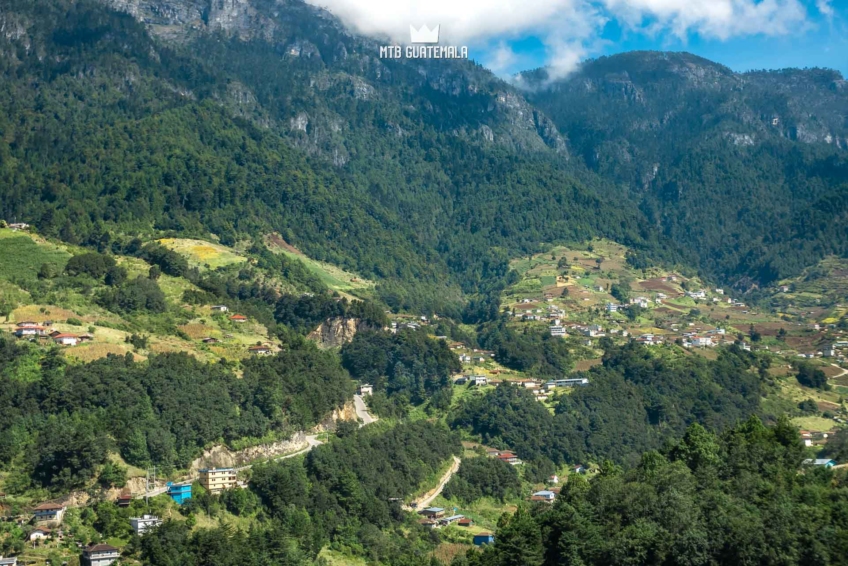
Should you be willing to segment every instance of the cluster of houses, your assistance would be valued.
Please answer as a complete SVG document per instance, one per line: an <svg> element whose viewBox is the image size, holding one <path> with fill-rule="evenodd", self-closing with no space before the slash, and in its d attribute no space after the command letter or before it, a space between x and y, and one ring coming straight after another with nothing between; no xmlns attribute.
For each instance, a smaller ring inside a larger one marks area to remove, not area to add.
<svg viewBox="0 0 848 566"><path fill-rule="evenodd" d="M452 524L456 524L462 527L469 527L473 525L473 521L461 514L455 514L448 517L445 508L435 507L428 507L418 512L423 517L420 523L431 528L438 528Z"/></svg>
<svg viewBox="0 0 848 566"><path fill-rule="evenodd" d="M423 516L420 522L424 526L435 529L454 524L467 529L475 524L472 519L460 514L456 514L448 516L445 508L435 507L429 507L418 512ZM476 547L494 543L494 537L493 533L484 532L473 535L473 543Z"/></svg>
<svg viewBox="0 0 848 566"><path fill-rule="evenodd" d="M576 335L582 335L586 337L602 337L606 335L603 327L597 324L587 325L573 324L563 325L560 319L554 318L549 329L550 335L563 337L569 335L569 330Z"/></svg>
<svg viewBox="0 0 848 566"><path fill-rule="evenodd" d="M60 527L68 507L60 503L47 502L39 505L32 510L35 526L28 535L27 540L33 543L53 538L64 539L64 534ZM120 550L112 545L101 543L93 543L84 547L80 544L82 551L80 564L84 566L110 566L120 559ZM162 523L157 517L146 515L141 518L130 518L131 525L136 533L142 534L148 529ZM17 557L0 558L0 566L15 566L19 563Z"/></svg>
<svg viewBox="0 0 848 566"><path fill-rule="evenodd" d="M63 332L50 328L51 322L40 323L32 321L23 321L16 324L15 328L12 332L17 338L24 338L47 339L52 340L55 344L63 346L75 346L83 342L90 341L94 339L93 335L87 333L79 335Z"/></svg>
<svg viewBox="0 0 848 566"><path fill-rule="evenodd" d="M626 309L630 306L637 306L644 309L649 308L652 301L649 298L638 296L640 297L630 298L626 304L621 304L609 302L606 305L605 310L609 313L615 313ZM663 293L658 293L656 298L653 301L656 304L662 304L663 299L668 297Z"/></svg>
<svg viewBox="0 0 848 566"><path fill-rule="evenodd" d="M428 317L423 315L414 320L392 321L389 327L389 331L396 334L401 329L406 329L417 330L424 326L430 325L430 321Z"/></svg>
<svg viewBox="0 0 848 566"><path fill-rule="evenodd" d="M66 504L47 502L39 505L32 510L36 527L28 534L28 540L33 542L56 537L62 539L62 531L56 528L61 525L67 509ZM199 470L199 483L212 494L219 494L224 490L243 485L236 477L236 471L232 468L209 468ZM93 543L83 548L80 563L86 566L110 566L120 559L120 550L108 544L100 543ZM131 528L140 537L162 524L162 519L156 515L144 514L139 517L129 518ZM191 483L167 483L167 493L176 503L181 504L191 498ZM121 507L128 507L132 502L133 496L125 490L118 498L116 504ZM0 557L0 566L15 566L19 563L17 557L5 558Z"/></svg>
<svg viewBox="0 0 848 566"><path fill-rule="evenodd" d="M816 432L805 430L800 430L799 433L803 442L806 447L819 446L825 445L830 437L835 433L835 429L828 432Z"/></svg>

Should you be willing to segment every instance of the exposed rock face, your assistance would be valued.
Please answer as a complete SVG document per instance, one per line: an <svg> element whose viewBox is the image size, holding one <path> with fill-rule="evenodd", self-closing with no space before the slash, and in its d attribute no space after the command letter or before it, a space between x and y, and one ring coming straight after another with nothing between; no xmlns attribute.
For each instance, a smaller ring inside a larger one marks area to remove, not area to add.
<svg viewBox="0 0 848 566"><path fill-rule="evenodd" d="M216 446L206 451L191 463L190 470L193 476L200 469L210 467L238 467L260 459L272 458L307 448L306 436L304 432L298 432L290 438L272 443L255 446L233 452L223 445Z"/></svg>
<svg viewBox="0 0 848 566"><path fill-rule="evenodd" d="M324 322L315 330L308 335L308 338L316 342L320 348L326 349L339 347L353 340L356 333L361 330L368 329L370 326L359 319L351 319L339 317L329 319Z"/></svg>

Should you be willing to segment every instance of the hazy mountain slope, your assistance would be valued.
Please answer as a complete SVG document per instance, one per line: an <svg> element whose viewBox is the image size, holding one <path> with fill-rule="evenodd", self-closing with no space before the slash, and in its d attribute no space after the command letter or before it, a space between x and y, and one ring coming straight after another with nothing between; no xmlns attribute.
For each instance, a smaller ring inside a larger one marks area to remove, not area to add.
<svg viewBox="0 0 848 566"><path fill-rule="evenodd" d="M711 273L741 282L767 282L798 271L829 253L848 253L845 208L833 200L845 194L848 171L848 83L835 71L816 69L737 74L720 65L686 53L632 52L587 62L580 71L562 81L546 84L544 69L524 75L524 81L538 89L529 98L553 119L588 166L620 186L623 193L641 201L641 208L656 227L700 256L700 265Z"/></svg>

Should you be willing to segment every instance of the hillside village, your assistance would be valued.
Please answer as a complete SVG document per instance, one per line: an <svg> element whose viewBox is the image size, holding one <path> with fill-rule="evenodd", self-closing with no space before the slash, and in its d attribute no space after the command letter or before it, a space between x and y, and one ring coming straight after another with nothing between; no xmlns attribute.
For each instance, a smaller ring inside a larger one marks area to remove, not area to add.
<svg viewBox="0 0 848 566"><path fill-rule="evenodd" d="M812 457L848 418L841 395L848 390L848 372L843 368L848 340L841 325L840 304L794 315L774 314L746 302L732 291L707 285L695 276L655 268L638 271L627 264L627 249L609 241L592 241L585 249L556 247L547 252L515 260L512 265L521 278L503 292L502 309L512 327L538 329L567 343L575 360L573 373L546 379L500 365L496 353L439 333L439 316L389 313L388 331L423 330L445 343L463 366L453 377L454 406L466 398L505 384L521 386L552 411L558 397L592 382L582 372L600 363L605 344L634 341L663 353L663 348L680 348L689 355L715 357L715 349L736 346L744 350L765 352L774 357L773 374L784 403L790 405L813 398L817 415L796 418L803 442L810 451L809 465L831 467L837 462ZM196 287L184 279L161 274L159 281L177 318L167 315L168 333L154 331L166 319L122 317L86 300L74 289L33 302L25 296L45 262L54 262L58 269L79 251L44 240L21 225L0 230L0 244L5 250L26 249L26 257L16 257L0 276L0 298L10 303L0 329L45 350L55 347L71 363L88 362L114 353L143 359L154 352L185 351L203 360L238 360L277 353L282 346L263 323L228 303L189 304L181 299ZM541 483L523 482L522 494L503 503L487 501L463 508L436 492L428 495L429 504L419 509L414 498L409 504L422 526L443 531L466 545L490 545L499 515L522 501L543 505L554 502L571 474L592 475L598 472L598 463L570 463ZM107 566L119 558L120 545L101 543L84 546L63 528L66 512L73 526L79 522L77 506L60 500L40 503L8 517L28 529L28 540L38 556L72 545L82 554L82 562ZM127 524L140 537L192 498L192 480L181 480L139 491L124 490L110 495L116 506L134 511ZM170 239L159 241L182 254L201 271L253 261L235 249L199 241ZM196 479L206 492L214 494L247 486L241 468L200 468ZM825 371L834 389L817 391L793 382L790 366L802 357ZM369 291L370 283L335 269L331 272L314 261L310 267L348 296ZM465 458L487 457L521 469L525 463L510 449L495 449L467 440ZM116 262L132 275L148 273L152 266L134 257L118 257ZM356 393L366 398L374 392L370 383L359 383ZM787 297L797 288L787 286L774 291ZM139 504L147 493L155 499L154 506ZM15 280L29 272L29 281ZM455 470L448 470L442 488ZM473 327L457 327L473 333Z"/></svg>

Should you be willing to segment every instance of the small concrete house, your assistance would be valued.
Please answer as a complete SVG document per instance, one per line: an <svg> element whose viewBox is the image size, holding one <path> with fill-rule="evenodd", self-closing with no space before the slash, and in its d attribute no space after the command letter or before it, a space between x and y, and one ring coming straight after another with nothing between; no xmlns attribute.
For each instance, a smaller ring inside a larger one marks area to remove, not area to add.
<svg viewBox="0 0 848 566"><path fill-rule="evenodd" d="M133 531L140 536L145 534L145 532L162 524L162 520L157 516L146 514L141 517L131 518L130 521Z"/></svg>
<svg viewBox="0 0 848 566"><path fill-rule="evenodd" d="M210 307L213 312L219 312L224 313L229 311L228 307L225 305L214 305Z"/></svg>
<svg viewBox="0 0 848 566"><path fill-rule="evenodd" d="M31 531L27 540L30 541L43 540L47 538L51 535L51 529L44 527L38 527Z"/></svg>
<svg viewBox="0 0 848 566"><path fill-rule="evenodd" d="M256 345L248 348L249 353L252 355L268 355L272 353L272 349L268 346L262 345Z"/></svg>
<svg viewBox="0 0 848 566"><path fill-rule="evenodd" d="M36 522L44 522L61 523L66 507L63 505L52 503L43 503L35 508L33 511Z"/></svg>
<svg viewBox="0 0 848 566"><path fill-rule="evenodd" d="M442 508L436 507L430 507L420 511L420 514L428 518L433 519L438 519L444 517L446 511Z"/></svg>
<svg viewBox="0 0 848 566"><path fill-rule="evenodd" d="M548 490L542 490L537 492L536 492L531 495L531 501L537 501L549 503L553 503L557 495L553 492Z"/></svg>
<svg viewBox="0 0 848 566"><path fill-rule="evenodd" d="M119 551L116 547L106 544L92 544L84 549L81 560L81 564L87 566L110 566L121 557Z"/></svg>
<svg viewBox="0 0 848 566"><path fill-rule="evenodd" d="M357 393L361 396L369 396L373 394L373 386L369 384L361 384L358 388Z"/></svg>
<svg viewBox="0 0 848 566"><path fill-rule="evenodd" d="M72 334L58 334L52 337L54 342L59 345L66 346L76 346L80 341L79 336Z"/></svg>
<svg viewBox="0 0 848 566"><path fill-rule="evenodd" d="M167 493L179 505L192 498L192 484L177 484L169 483Z"/></svg>
<svg viewBox="0 0 848 566"><path fill-rule="evenodd" d="M0 555L0 566L17 566L17 557L12 557L4 558Z"/></svg>
<svg viewBox="0 0 848 566"><path fill-rule="evenodd" d="M20 338L31 336L43 336L47 334L47 330L43 327L39 326L19 326L13 331L14 335Z"/></svg>

